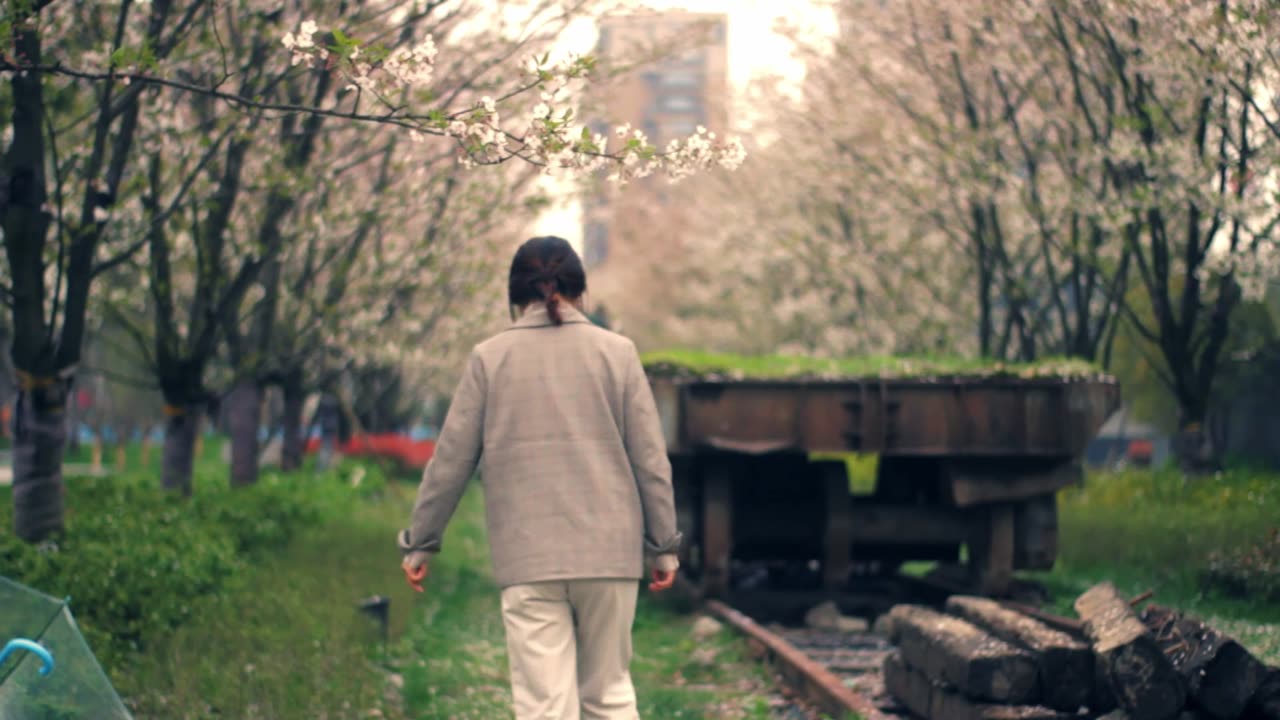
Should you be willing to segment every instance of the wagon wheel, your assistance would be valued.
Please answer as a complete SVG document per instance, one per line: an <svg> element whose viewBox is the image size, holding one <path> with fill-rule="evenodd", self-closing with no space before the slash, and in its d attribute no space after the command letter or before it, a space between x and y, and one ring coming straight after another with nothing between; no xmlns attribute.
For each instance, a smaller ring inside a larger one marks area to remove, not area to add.
<svg viewBox="0 0 1280 720"><path fill-rule="evenodd" d="M672 466L672 481L677 521L677 528L684 538L679 551L680 570L679 575L686 582L697 579L701 570L701 550L699 521L701 496L695 460L692 456L680 454L672 454L670 458Z"/></svg>
<svg viewBox="0 0 1280 720"><path fill-rule="evenodd" d="M973 514L974 522L968 547L968 565L970 578L979 594L1000 597L1008 594L1012 586L1015 561L1015 506L1011 503L998 503L975 508Z"/></svg>
<svg viewBox="0 0 1280 720"><path fill-rule="evenodd" d="M710 597L723 597L729 591L732 554L733 524L732 465L727 459L710 459L699 467L702 482L701 533L700 537L702 582L703 590Z"/></svg>

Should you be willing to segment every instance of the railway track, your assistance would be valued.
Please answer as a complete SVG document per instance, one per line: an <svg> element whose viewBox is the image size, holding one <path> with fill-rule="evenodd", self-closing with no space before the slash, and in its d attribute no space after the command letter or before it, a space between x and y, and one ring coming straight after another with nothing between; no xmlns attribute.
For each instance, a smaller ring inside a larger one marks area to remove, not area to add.
<svg viewBox="0 0 1280 720"><path fill-rule="evenodd" d="M745 636L754 655L768 664L805 705L833 719L860 718L864 720L888 720L910 717L885 691L880 669L884 658L893 648L889 643L871 632L842 633L801 628L783 628L762 625L750 617L719 601L713 600L705 604L710 613Z"/></svg>
<svg viewBox="0 0 1280 720"><path fill-rule="evenodd" d="M829 717L835 720L858 718L865 720L898 720L912 717L909 712L888 693L884 684L882 670L884 660L895 648L889 641L870 629L863 631L837 631L773 622L763 614L755 617L725 602L711 599L704 604L710 614L745 636L753 654L771 666L788 687L812 713L811 718ZM950 594L964 594L972 591L935 578L929 579L899 576L893 584L894 590L882 597L881 608L907 602L940 606ZM1052 623L1073 621L1041 613L1041 619ZM1032 608L1024 605L1023 611L1037 612Z"/></svg>

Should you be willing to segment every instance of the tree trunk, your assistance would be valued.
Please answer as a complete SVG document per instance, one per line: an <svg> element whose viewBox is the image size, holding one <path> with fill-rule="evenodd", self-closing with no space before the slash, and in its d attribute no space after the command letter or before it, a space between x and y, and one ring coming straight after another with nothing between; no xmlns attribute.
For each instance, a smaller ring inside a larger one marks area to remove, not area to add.
<svg viewBox="0 0 1280 720"><path fill-rule="evenodd" d="M262 389L254 378L238 380L227 397L227 414L231 443L231 483L234 488L255 484L258 478L260 445L259 434L261 425Z"/></svg>
<svg viewBox="0 0 1280 720"><path fill-rule="evenodd" d="M282 424L282 445L281 468L286 471L296 470L301 467L304 451L303 424L303 410L305 395L300 375L290 374L282 384L283 403Z"/></svg>
<svg viewBox="0 0 1280 720"><path fill-rule="evenodd" d="M167 416L164 443L161 479L163 489L181 492L185 496L190 496L192 492L192 476L195 454L195 443L199 428L201 414L199 405L192 404L179 407L166 408Z"/></svg>
<svg viewBox="0 0 1280 720"><path fill-rule="evenodd" d="M65 409L70 382L58 381L53 384L18 390L13 415L13 447L12 451L13 481L12 497L15 535L28 542L38 542L62 532L64 512L64 487L62 475L62 459L66 443Z"/></svg>
<svg viewBox="0 0 1280 720"><path fill-rule="evenodd" d="M67 394L66 406L67 410L64 422L67 432L67 442L66 447L67 451L74 453L79 451L80 447L79 436L79 429L81 417L81 410L79 400L76 392L70 390Z"/></svg>
<svg viewBox="0 0 1280 720"><path fill-rule="evenodd" d="M1201 403L1195 403L1189 407L1185 404L1180 411L1179 429L1173 440L1171 449L1182 470L1186 473L1200 475L1221 469L1219 454L1207 429L1207 411L1203 409Z"/></svg>

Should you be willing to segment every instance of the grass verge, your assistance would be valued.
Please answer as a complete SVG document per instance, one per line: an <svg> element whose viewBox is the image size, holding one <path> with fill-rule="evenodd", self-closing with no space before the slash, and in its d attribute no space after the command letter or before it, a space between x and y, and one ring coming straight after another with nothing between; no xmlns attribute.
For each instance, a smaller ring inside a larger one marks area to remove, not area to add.
<svg viewBox="0 0 1280 720"><path fill-rule="evenodd" d="M1050 589L1057 611L1070 615L1073 599L1093 584L1107 579L1132 596L1151 588L1156 602L1193 612L1232 635L1269 662L1280 663L1280 606L1266 588L1280 578L1265 578L1252 586L1232 587L1221 578L1251 571L1243 564L1256 554L1249 550L1266 544L1280 521L1280 477L1238 470L1207 477L1190 478L1172 470L1090 474L1085 487L1064 490L1059 497L1060 526L1059 559L1053 572L1033 574Z"/></svg>
<svg viewBox="0 0 1280 720"><path fill-rule="evenodd" d="M1000 363L960 357L911 357L867 356L848 358L829 358L770 355L748 356L691 350L673 349L645 353L642 358L647 372L654 375L685 377L720 377L732 379L833 379L875 377L904 378L955 377L982 378L1010 377L1027 378L1096 378L1104 375L1097 366L1077 359L1047 359L1033 363Z"/></svg>
<svg viewBox="0 0 1280 720"><path fill-rule="evenodd" d="M99 449L101 453L99 460L103 469L114 474L129 472L144 472L158 477L161 470L163 451L163 442L147 441L133 441L119 445L113 444L103 444ZM229 439L219 434L201 433L197 442L195 460L196 466L206 465L221 466L223 447L229 443ZM79 442L68 446L64 454L64 464L83 467L92 465L94 450L93 442ZM64 465L64 473L70 474Z"/></svg>
<svg viewBox="0 0 1280 720"><path fill-rule="evenodd" d="M375 466L349 462L324 473L264 471L257 486L231 490L217 440L205 443L194 474L195 495L187 500L160 491L155 470L140 462L137 446L131 447L123 471L101 478L67 478L67 533L55 543L33 546L17 541L7 527L8 515L0 520L0 573L57 597L68 596L80 627L111 680L139 718L340 718L395 717L397 694L385 692L392 677L374 665L371 622L356 611L357 600L376 593L393 597L392 632L403 628L410 602L400 583L392 531L408 502L402 489L387 482ZM0 488L0 503L9 506L9 488Z"/></svg>
<svg viewBox="0 0 1280 720"><path fill-rule="evenodd" d="M74 594L73 609L113 684L140 720L226 717L318 720L511 718L506 657L497 589L490 578L481 493L477 485L466 496L448 532L447 549L434 566L426 595L418 596L403 585L392 537L408 516L414 489L408 484L375 482L376 494L342 488L352 473L377 472L353 464L328 473L264 474L264 482L254 489L229 491L215 443L209 443L197 469L196 498L186 501L161 494L133 447L123 476L69 481L69 534L52 555L15 542L0 543L0 571L56 594ZM707 640L692 639L693 618L645 600L636 621L634 675L644 717L767 719L771 684L764 670L745 657L743 644L726 630ZM376 623L356 610L361 599L374 595L390 597L389 647L382 647Z"/></svg>
<svg viewBox="0 0 1280 720"><path fill-rule="evenodd" d="M425 593L413 611L410 627L404 639L397 645L395 663L404 674L406 711L417 720L493 719L511 717L509 681L498 589L487 574L488 552L483 525L483 498L477 485L466 493L448 531L444 550L433 565ZM633 634L635 657L632 667L642 717L655 718L764 720L770 716L769 692L772 685L764 668L747 658L743 642L726 629L706 640L695 640L690 630L695 618L678 612L642 594Z"/></svg>
<svg viewBox="0 0 1280 720"><path fill-rule="evenodd" d="M112 674L122 695L130 699L140 718L199 718L212 717L301 719L401 718L396 676L381 667L381 634L376 622L356 609L361 599L378 594L390 598L389 632L393 638L403 633L412 604L411 592L401 581L391 528L401 521L407 493L393 483L380 496L350 508L350 513L303 532L278 553L263 557L249 570L243 584L235 591L206 599L192 619Z"/></svg>

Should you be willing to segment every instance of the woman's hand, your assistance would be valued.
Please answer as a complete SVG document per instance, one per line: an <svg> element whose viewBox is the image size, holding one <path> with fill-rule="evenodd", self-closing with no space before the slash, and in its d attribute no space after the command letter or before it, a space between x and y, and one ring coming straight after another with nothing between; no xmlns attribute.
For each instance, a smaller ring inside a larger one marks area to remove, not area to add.
<svg viewBox="0 0 1280 720"><path fill-rule="evenodd" d="M678 556L674 553L665 553L648 559L651 569L652 581L648 588L653 592L660 592L668 589L673 586L677 572L680 566Z"/></svg>
<svg viewBox="0 0 1280 720"><path fill-rule="evenodd" d="M668 589L672 587L674 583L676 575L676 570L670 570L652 569L652 576L653 582L650 583L649 589L654 592L660 592Z"/></svg>
<svg viewBox="0 0 1280 720"><path fill-rule="evenodd" d="M427 576L429 569L429 554L422 552L415 552L406 555L402 563L402 569L409 586L419 593L424 592L422 582Z"/></svg>

